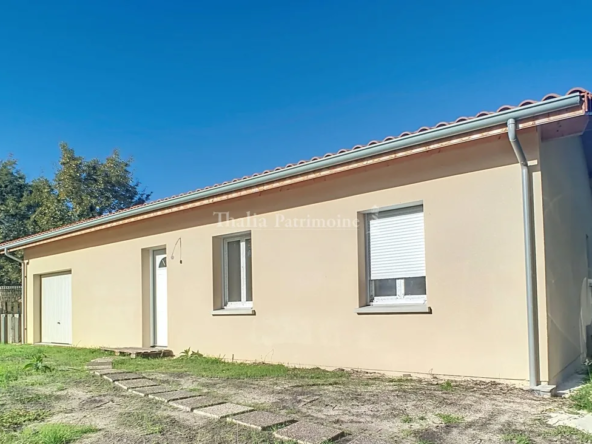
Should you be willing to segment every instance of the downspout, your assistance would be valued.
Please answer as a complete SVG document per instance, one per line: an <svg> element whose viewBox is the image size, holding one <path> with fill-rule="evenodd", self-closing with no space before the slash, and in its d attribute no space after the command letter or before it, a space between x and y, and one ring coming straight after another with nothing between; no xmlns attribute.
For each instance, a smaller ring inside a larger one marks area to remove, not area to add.
<svg viewBox="0 0 592 444"><path fill-rule="evenodd" d="M21 343L24 344L25 342L25 313L26 309L25 304L25 266L24 261L13 255L9 252L6 247L4 250L4 255L9 258L21 264L21 309L22 313L21 326Z"/></svg>
<svg viewBox="0 0 592 444"><path fill-rule="evenodd" d="M529 377L530 387L533 388L540 384L540 380L539 367L540 369L538 342L538 326L536 308L534 256L533 255L533 212L531 203L532 201L530 174L527 160L516 133L517 124L514 118L507 120L508 137L521 168L522 178L522 195L525 260L526 282L527 310L528 343L529 359Z"/></svg>

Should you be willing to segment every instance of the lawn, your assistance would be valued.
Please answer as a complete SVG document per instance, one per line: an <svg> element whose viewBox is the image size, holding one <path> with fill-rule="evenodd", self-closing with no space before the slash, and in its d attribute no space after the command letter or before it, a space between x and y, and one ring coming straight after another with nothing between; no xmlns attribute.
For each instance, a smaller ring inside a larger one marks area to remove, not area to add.
<svg viewBox="0 0 592 444"><path fill-rule="evenodd" d="M91 360L106 355L101 350L80 348L64 347L30 346L0 344L0 386L5 386L16 383L20 378L25 378L25 383L31 383L31 376L35 376L35 383L42 384L44 380L55 382L59 380L69 380L79 378L87 378L88 374L84 370L84 365ZM32 362L40 356L50 368L60 371L44 373L38 372L23 370L24 366Z"/></svg>
<svg viewBox="0 0 592 444"><path fill-rule="evenodd" d="M93 387L96 383L84 369L84 365L90 360L105 355L100 350L86 349L77 349L66 347L25 346L0 344L0 444L65 444L73 442L85 435L96 431L94 427L69 424L53 423L46 423L55 413L55 404L64 396L59 394L68 386L77 387L84 386Z"/></svg>
<svg viewBox="0 0 592 444"><path fill-rule="evenodd" d="M342 380L347 379L352 375L348 372L338 371L329 371L318 368L296 368L278 364L229 362L219 358L195 355L185 358L143 359L116 359L114 363L115 368L136 372L152 372L185 373L200 377L239 379L281 378L290 379L313 380Z"/></svg>
<svg viewBox="0 0 592 444"><path fill-rule="evenodd" d="M521 389L489 382L461 381L435 379L395 378L358 372L297 368L276 364L227 362L223 359L194 355L172 359L142 359L116 358L114 362L116 368L137 372L163 385L190 390L228 401L345 430L348 435L336 444L349 442L354 436L371 435L388 442L407 444L429 444L510 443L521 444L554 443L577 444L592 443L592 436L568 427L552 427L545 423L546 412L580 408L592 410L592 383L570 400L538 398ZM261 432L183 412L151 399L135 396L86 371L84 367L90 360L108 355L100 350L66 347L0 345L0 444L104 444L128 443L223 444L280 444L269 432Z"/></svg>

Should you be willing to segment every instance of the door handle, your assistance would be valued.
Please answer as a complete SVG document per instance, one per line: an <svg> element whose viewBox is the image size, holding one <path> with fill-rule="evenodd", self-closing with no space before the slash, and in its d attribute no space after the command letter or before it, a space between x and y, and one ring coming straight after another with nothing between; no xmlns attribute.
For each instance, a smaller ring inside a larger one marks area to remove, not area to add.
<svg viewBox="0 0 592 444"><path fill-rule="evenodd" d="M60 325L62 324L58 321L57 324Z"/></svg>

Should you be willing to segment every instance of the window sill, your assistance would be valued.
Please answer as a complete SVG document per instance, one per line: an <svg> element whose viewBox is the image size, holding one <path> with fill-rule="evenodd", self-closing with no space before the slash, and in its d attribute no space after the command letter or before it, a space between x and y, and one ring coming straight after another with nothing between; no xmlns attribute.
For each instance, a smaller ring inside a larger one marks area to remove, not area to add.
<svg viewBox="0 0 592 444"><path fill-rule="evenodd" d="M240 315L247 316L256 314L255 310L251 308L227 308L223 309L217 309L212 311L212 316L233 316Z"/></svg>
<svg viewBox="0 0 592 444"><path fill-rule="evenodd" d="M431 307L424 304L412 305L402 305L372 305L361 307L356 310L356 313L361 315L368 314L431 314L432 312Z"/></svg>

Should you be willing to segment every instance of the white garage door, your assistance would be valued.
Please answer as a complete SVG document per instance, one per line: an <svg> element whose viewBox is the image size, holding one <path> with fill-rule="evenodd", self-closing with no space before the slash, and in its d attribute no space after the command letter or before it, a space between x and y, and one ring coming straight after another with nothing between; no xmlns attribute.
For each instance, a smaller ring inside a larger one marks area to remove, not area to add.
<svg viewBox="0 0 592 444"><path fill-rule="evenodd" d="M71 274L58 274L60 275L43 276L41 290L41 338L44 343L72 344L72 304L71 281Z"/></svg>

